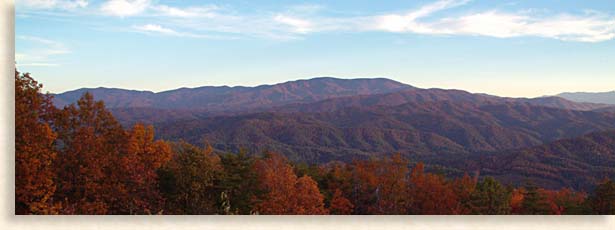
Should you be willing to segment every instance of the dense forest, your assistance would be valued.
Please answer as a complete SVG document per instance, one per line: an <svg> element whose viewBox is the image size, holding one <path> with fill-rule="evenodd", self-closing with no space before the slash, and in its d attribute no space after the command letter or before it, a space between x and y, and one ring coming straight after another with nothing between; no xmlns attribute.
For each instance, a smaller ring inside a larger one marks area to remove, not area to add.
<svg viewBox="0 0 615 230"><path fill-rule="evenodd" d="M16 165L15 202L16 214L290 214L615 214L615 182L606 178L590 191L577 191L570 189L551 190L539 187L529 181L523 186L513 186L501 183L493 178L467 174L458 178L448 178L442 174L425 171L423 163L412 163L400 154L392 154L384 157L356 160L349 163L337 162L310 165L291 162L279 153L267 151L257 154L246 151L223 153L215 151L204 139L202 147L187 143L155 140L153 126L137 124L130 128L123 127L106 108L102 101L97 101L87 92L75 103L58 108L53 105L51 96L41 93L42 86L29 75L15 72L15 153Z"/></svg>

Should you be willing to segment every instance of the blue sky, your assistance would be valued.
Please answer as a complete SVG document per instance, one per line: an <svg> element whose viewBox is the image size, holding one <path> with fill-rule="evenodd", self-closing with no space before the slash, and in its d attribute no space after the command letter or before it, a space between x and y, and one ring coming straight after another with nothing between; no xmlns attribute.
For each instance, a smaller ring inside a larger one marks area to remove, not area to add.
<svg viewBox="0 0 615 230"><path fill-rule="evenodd" d="M503 96L530 97L555 94L566 91L615 91L615 0L576 1L568 0L511 0L507 1L469 0L370 1L364 0L334 1L238 1L118 0L105 1L87 0L16 0L16 60L18 69L23 72L30 72L51 92L60 92L83 87L112 87L156 91L207 85L250 86L323 76L346 78L385 77L423 88L454 88Z"/></svg>

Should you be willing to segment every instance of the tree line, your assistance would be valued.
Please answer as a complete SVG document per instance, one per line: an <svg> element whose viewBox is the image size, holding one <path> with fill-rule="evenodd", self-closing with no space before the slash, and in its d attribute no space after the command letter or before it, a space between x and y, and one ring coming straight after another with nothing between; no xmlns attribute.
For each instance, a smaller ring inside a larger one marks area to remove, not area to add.
<svg viewBox="0 0 615 230"><path fill-rule="evenodd" d="M282 155L270 151L255 156L242 151L235 153L217 153L208 145L200 147L183 142L156 140L153 126L138 124L128 129L121 126L100 100L96 102L91 94L86 93L74 104L61 108L55 108L49 95L41 93L42 86L28 74L15 72L15 214L222 214L226 215L243 214L472 214L615 214L615 182L606 179L589 194L569 189L549 190L530 184L520 187L505 185L490 177L480 178L466 174L460 178L447 178L442 175L425 172L423 163L413 164L399 154L378 159L358 160L349 163L333 162L322 165L307 165L290 162Z"/></svg>

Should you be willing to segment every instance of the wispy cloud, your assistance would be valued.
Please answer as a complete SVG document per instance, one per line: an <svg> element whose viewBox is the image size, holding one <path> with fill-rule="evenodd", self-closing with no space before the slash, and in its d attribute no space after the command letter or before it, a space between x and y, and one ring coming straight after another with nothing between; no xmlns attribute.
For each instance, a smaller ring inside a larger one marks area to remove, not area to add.
<svg viewBox="0 0 615 230"><path fill-rule="evenodd" d="M441 18L430 21L420 21L420 19L436 12L467 3L469 1L448 1L440 1L404 15L394 14L385 15L376 17L377 25L375 29L399 33L409 33L443 35L467 35L486 36L500 38L506 38L526 36L542 37L569 41L590 42L597 42L609 40L615 38L615 17L595 12L587 12L582 15L559 14L550 16L542 16L532 15L530 11L508 13L492 10L476 13L467 14L456 17L449 17Z"/></svg>
<svg viewBox="0 0 615 230"><path fill-rule="evenodd" d="M24 42L25 43L30 43L29 46L30 48L20 53L15 53L15 58L18 66L55 66L60 65L53 62L53 57L57 55L67 54L71 52L64 44L59 42L43 38L32 36L17 36L18 43Z"/></svg>
<svg viewBox="0 0 615 230"><path fill-rule="evenodd" d="M236 37L227 36L223 36L203 34L199 34L184 32L179 32L175 30L156 24L147 24L143 25L136 25L132 27L135 31L153 35L175 36L180 37L198 38L215 39L223 39L225 40L236 39Z"/></svg>
<svg viewBox="0 0 615 230"><path fill-rule="evenodd" d="M457 36L482 36L500 38L510 38L528 36L580 42L599 42L615 39L615 15L591 11L576 14L551 12L538 12L528 9L513 11L501 9L470 10L465 12L463 7L471 8L472 0L439 0L416 8L394 13L367 14L348 16L350 14L326 14L325 6L313 4L291 5L277 12L261 11L247 13L215 5L173 6L160 4L154 0L109 0L96 6L96 11L104 15L124 18L137 17L144 25L132 27L133 31L188 37L210 38L231 37L255 37L271 39L296 39L315 33L338 32L349 32L356 33L374 31L393 33ZM24 0L25 4L39 5L48 8L75 8L88 6L87 0ZM446 14L453 9L457 9L451 14Z"/></svg>
<svg viewBox="0 0 615 230"><path fill-rule="evenodd" d="M193 18L211 18L216 17L219 15L215 12L220 9L219 7L214 5L200 6L181 8L164 5L154 5L150 8L162 16L176 17Z"/></svg>
<svg viewBox="0 0 615 230"><path fill-rule="evenodd" d="M88 6L89 2L86 0L21 0L17 1L18 5L22 5L26 7L37 9L55 9L70 10L78 8L84 8Z"/></svg>

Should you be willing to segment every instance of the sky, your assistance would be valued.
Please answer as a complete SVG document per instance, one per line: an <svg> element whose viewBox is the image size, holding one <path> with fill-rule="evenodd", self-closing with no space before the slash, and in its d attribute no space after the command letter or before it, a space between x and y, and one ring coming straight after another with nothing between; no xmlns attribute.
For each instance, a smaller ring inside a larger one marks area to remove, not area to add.
<svg viewBox="0 0 615 230"><path fill-rule="evenodd" d="M503 0L421 0L391 1L355 0L339 1L237 0L215 1L173 0L16 0L15 57L18 71L31 73L33 77L44 84L44 91L58 93L84 87L110 87L158 92L183 87L196 87L208 85L252 86L325 76L344 78L361 78L384 77L422 88L450 88L510 97L534 97L565 92L598 92L615 90L615 0Z"/></svg>

